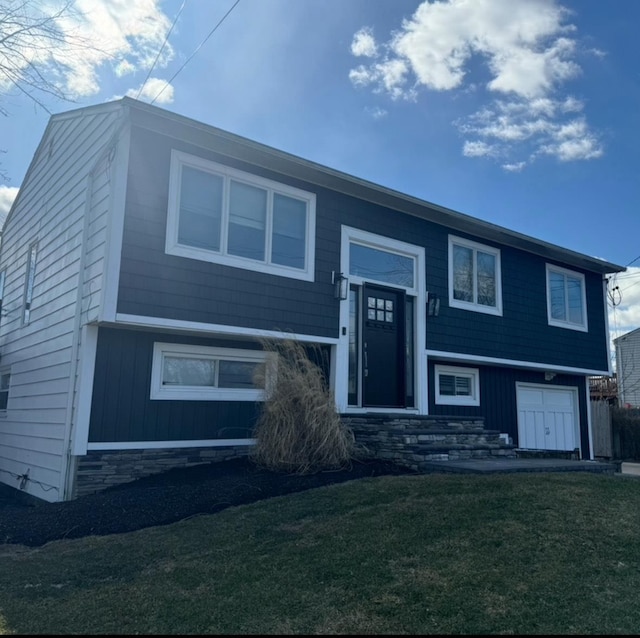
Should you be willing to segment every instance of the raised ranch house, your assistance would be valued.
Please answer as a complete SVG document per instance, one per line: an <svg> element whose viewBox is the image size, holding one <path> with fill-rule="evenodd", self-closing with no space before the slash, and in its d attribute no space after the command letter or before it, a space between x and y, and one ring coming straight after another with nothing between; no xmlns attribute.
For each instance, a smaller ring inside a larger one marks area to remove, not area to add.
<svg viewBox="0 0 640 638"><path fill-rule="evenodd" d="M413 421L438 426L420 440L441 442L430 457L446 460L465 447L459 440L477 440L493 450L567 450L586 460L592 458L588 376L611 374L605 301L606 275L625 268L540 241L325 167L135 100L123 99L52 116L5 224L1 246L2 308L0 327L0 480L47 501L65 500L171 466L230 457L247 451L265 390L253 384L253 370L266 358L255 336L294 337L326 353L326 371L339 411L354 428L392 429Z"/></svg>

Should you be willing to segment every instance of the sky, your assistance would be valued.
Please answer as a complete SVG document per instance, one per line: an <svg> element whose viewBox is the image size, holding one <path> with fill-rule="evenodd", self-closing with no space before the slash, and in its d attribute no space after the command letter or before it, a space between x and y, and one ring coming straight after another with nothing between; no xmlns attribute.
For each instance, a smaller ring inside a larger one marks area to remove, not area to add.
<svg viewBox="0 0 640 638"><path fill-rule="evenodd" d="M68 38L52 47L23 45L20 59L31 60L70 100L35 91L30 98L0 74L0 218L9 211L51 114L128 95L281 150L506 228L629 268L609 280L609 325L612 339L640 327L640 50L636 28L640 21L640 1L623 0L263 0L72 0L73 13L63 13L55 27ZM32 11L54 11L66 3L57 0L27 0ZM18 0L0 0L0 9L16 4ZM0 47L0 70L5 53Z"/></svg>

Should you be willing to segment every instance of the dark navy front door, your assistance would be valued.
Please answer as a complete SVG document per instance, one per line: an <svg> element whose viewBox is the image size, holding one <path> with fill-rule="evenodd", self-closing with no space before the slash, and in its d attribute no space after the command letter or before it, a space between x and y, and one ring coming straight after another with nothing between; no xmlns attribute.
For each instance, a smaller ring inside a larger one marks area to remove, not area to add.
<svg viewBox="0 0 640 638"><path fill-rule="evenodd" d="M363 288L363 332L362 337L363 407L405 407L406 394L405 385L406 376L405 372L406 358L404 350L405 344L405 294L402 290L367 284Z"/></svg>

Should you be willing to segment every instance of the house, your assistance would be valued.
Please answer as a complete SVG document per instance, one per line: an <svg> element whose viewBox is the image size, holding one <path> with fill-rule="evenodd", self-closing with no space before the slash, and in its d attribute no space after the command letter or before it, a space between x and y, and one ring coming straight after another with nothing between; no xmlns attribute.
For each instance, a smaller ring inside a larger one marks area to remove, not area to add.
<svg viewBox="0 0 640 638"><path fill-rule="evenodd" d="M256 337L293 337L326 354L328 377L340 414L479 419L521 449L576 450L582 459L593 458L589 411L589 376L611 374L605 296L607 275L625 268L561 248L300 158L130 98L52 115L5 224L0 259L2 308L0 326L0 480L46 501L64 500L164 468L230 457L247 451L265 390L253 385L253 371L266 357Z"/></svg>
<svg viewBox="0 0 640 638"><path fill-rule="evenodd" d="M640 407L640 327L614 339L618 385L618 404L622 407L627 406L636 408Z"/></svg>

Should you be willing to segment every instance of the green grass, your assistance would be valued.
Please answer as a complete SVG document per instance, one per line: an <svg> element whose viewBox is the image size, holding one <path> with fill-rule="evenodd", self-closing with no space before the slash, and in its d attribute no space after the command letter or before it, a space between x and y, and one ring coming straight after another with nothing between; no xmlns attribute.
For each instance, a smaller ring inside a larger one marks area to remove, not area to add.
<svg viewBox="0 0 640 638"><path fill-rule="evenodd" d="M0 546L0 634L39 634L206 634L637 634L640 627L640 481L632 477L569 473L474 476L438 475L370 478L277 498L170 525L122 535L53 542L36 549L8 545Z"/></svg>

